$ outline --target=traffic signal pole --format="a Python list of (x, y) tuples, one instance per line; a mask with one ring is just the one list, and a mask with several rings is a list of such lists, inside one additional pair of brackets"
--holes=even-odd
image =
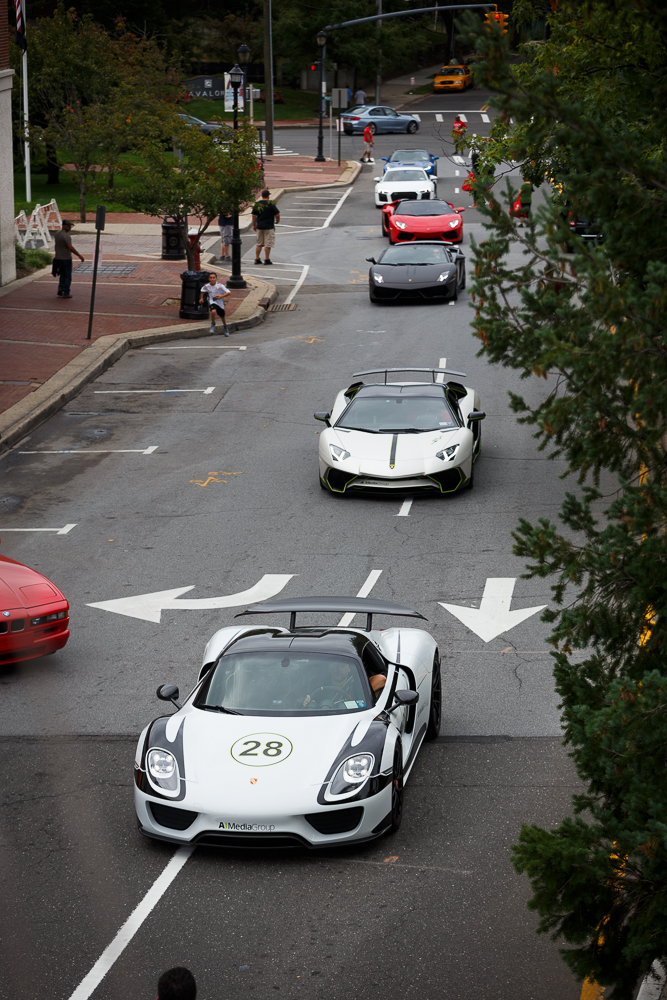
[[(438, 10), (442, 13), (443, 9), (442, 5), (436, 5), (423, 8), (403, 10), (384, 14), (378, 14), (371, 16), (338, 23), (326, 26), (322, 31), (327, 32), (360, 24), (369, 23), (391, 18), (432, 12)], [(469, 10), (476, 9), (488, 9), (497, 7), (496, 3), (488, 3), (468, 4), (458, 4), (454, 7), (446, 7), (447, 11)]]

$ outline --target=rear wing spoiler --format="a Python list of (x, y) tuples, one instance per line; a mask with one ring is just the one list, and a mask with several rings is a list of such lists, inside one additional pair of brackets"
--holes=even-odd
[(392, 602), (356, 597), (305, 597), (264, 602), (246, 609), (234, 616), (239, 618), (246, 615), (290, 613), (290, 633), (296, 629), (296, 613), (326, 613), (337, 612), (366, 614), (366, 631), (372, 630), (372, 619), (374, 614), (409, 617), (427, 620), (423, 615), (414, 610)]
[(411, 372), (427, 373), (432, 374), (432, 379), (435, 384), (437, 374), (444, 374), (463, 378), (467, 377), (466, 373), (461, 372), (444, 368), (435, 368), (409, 367), (400, 368), (386, 367), (361, 371), (353, 374), (354, 379), (360, 377), (367, 375), (384, 373), (385, 378), (384, 380), (386, 385), (388, 373)]

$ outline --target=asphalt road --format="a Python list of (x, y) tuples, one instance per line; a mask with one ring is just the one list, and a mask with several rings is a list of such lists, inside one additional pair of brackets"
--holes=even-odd
[[(516, 579), (511, 608), (538, 608), (551, 600), (544, 583), (519, 579), (524, 567), (512, 553), (511, 531), (520, 516), (554, 515), (564, 488), (558, 463), (547, 462), (507, 408), (507, 392), (519, 385), (515, 375), (477, 358), (465, 293), (454, 306), (372, 307), (367, 298), (365, 259), (384, 247), (372, 198), (372, 165), (362, 174), (334, 216), (325, 191), (306, 210), (298, 193), (281, 201), (282, 222), (271, 273), (285, 299), (308, 266), (295, 311), (274, 314), (259, 328), (226, 340), (185, 341), (131, 352), (0, 461), (2, 552), (35, 567), (63, 588), (72, 606), (72, 639), (60, 654), (2, 669), (0, 712), (2, 786), (0, 836), (0, 997), (15, 1000), (70, 997), (172, 857), (174, 848), (145, 841), (135, 830), (132, 800), (132, 761), (137, 733), (163, 709), (153, 692), (168, 680), (190, 689), (210, 633), (233, 620), (235, 609), (166, 608), (157, 620), (129, 598), (184, 588), (183, 602), (243, 593), (267, 574), (292, 575), (281, 595), (357, 593), (372, 570), (382, 570), (372, 595), (412, 604), (426, 615), (443, 658), (444, 714), (441, 738), (422, 749), (407, 787), (404, 823), (398, 835), (360, 848), (322, 854), (233, 854), (197, 849), (93, 993), (95, 1000), (154, 996), (157, 975), (171, 964), (186, 964), (196, 973), (202, 997), (373, 998), (388, 994), (446, 1000), (577, 1000), (580, 990), (525, 908), (529, 885), (513, 872), (508, 857), (522, 821), (553, 825), (566, 810), (577, 780), (562, 747), (544, 625), (537, 614), (486, 642), (438, 603), (478, 608), (488, 578)], [(327, 408), (355, 371), (377, 364), (437, 365), (444, 356), (479, 389), (487, 416), (474, 490), (445, 499), (416, 499), (405, 517), (399, 499), (334, 498), (318, 487), (316, 410)], [(453, 197), (462, 166), (442, 158), (439, 194)], [(483, 231), (476, 212), (468, 210), (464, 251)], [(7, 528), (56, 528), (75, 523), (68, 535), (7, 532)], [(89, 606), (121, 598), (136, 617)], [(536, 381), (521, 388), (538, 399), (546, 384)], [(208, 389), (212, 392), (143, 393), (136, 390)], [(255, 257), (247, 244), (244, 269)]]

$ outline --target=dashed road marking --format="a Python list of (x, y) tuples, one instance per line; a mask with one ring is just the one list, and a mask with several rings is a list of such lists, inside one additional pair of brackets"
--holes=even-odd
[(155, 452), (159, 446), (150, 446), (145, 449), (87, 449), (79, 448), (51, 450), (33, 450), (19, 451), (18, 454), (65, 454), (69, 455), (90, 454), (130, 453), (135, 453), (145, 455), (149, 455)]
[(435, 116), (435, 120), (438, 122), (443, 122), (443, 115), (440, 113), (436, 113)]
[(483, 113), (481, 116), (482, 122), (489, 123), (490, 119), (488, 114)]
[[(372, 570), (356, 596), (360, 598), (364, 598), (368, 596), (381, 574), (383, 570)], [(346, 613), (338, 623), (338, 627), (345, 627), (349, 626), (355, 617), (355, 613)]]
[(184, 392), (196, 392), (206, 394), (212, 394), (215, 388), (215, 386), (204, 389), (153, 389), (131, 390), (94, 390), (94, 394), (136, 394), (157, 393), (165, 395), (174, 394), (178, 394)]
[(165, 350), (169, 351), (173, 350), (194, 349), (234, 350), (243, 351), (248, 350), (247, 346), (240, 346), (221, 344), (214, 345), (194, 345), (172, 346), (148, 347), (142, 349), (145, 350)]
[(395, 516), (409, 516), (410, 510), (413, 503), (413, 498), (406, 498), (403, 502), (401, 507), (399, 511)]

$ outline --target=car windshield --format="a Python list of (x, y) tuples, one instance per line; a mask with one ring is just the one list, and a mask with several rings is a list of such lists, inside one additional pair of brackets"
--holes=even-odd
[(396, 210), (396, 216), (432, 216), (451, 215), (453, 211), (450, 205), (445, 202), (436, 200), (430, 200), (428, 201), (414, 201), (401, 203)]
[(382, 179), (384, 183), (392, 184), (396, 181), (409, 182), (428, 181), (428, 177), (422, 169), (389, 169)]
[(464, 75), (464, 70), (460, 67), (443, 67), (441, 71), (441, 75), (450, 76), (457, 76)]
[(361, 663), (349, 656), (319, 652), (290, 652), (282, 649), (274, 651), (247, 651), (223, 655), (208, 677), (194, 703), (196, 707), (205, 710), (255, 715), (347, 714), (354, 711), (360, 711), (373, 704), (372, 694)]
[(428, 264), (450, 264), (451, 258), (448, 250), (444, 245), (415, 244), (399, 244), (387, 248), (378, 263), (383, 264), (403, 264), (407, 265)]
[(339, 427), (377, 433), (417, 433), (451, 428), (457, 426), (444, 395), (440, 396), (390, 395), (385, 397), (381, 396), (356, 396), (335, 426)]
[(416, 149), (418, 150), (396, 150), (391, 156), (389, 162), (403, 162), (407, 163), (421, 161), (430, 159), (428, 152), (425, 150)]

